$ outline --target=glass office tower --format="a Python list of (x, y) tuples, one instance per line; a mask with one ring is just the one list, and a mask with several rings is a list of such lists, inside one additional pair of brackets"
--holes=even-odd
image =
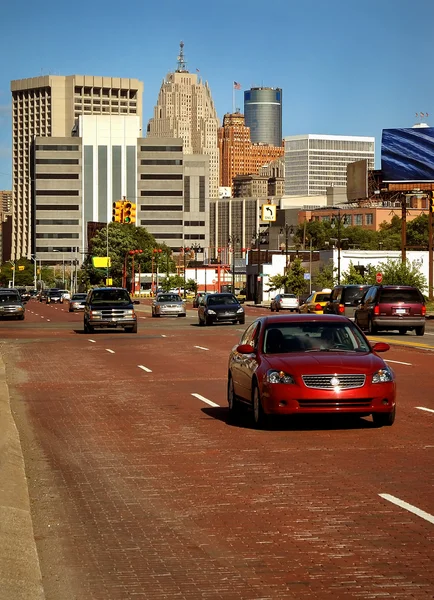
[(251, 139), (252, 143), (262, 143), (274, 146), (282, 146), (282, 90), (279, 88), (261, 88), (252, 88), (244, 92), (244, 105), (245, 125), (250, 127)]

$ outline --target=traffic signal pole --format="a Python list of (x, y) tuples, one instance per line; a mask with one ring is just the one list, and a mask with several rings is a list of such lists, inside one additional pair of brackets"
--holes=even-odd
[[(431, 302), (434, 298), (433, 297), (433, 224), (434, 202), (434, 197), (430, 197), (430, 206), (428, 218), (428, 264), (428, 293), (429, 299)], [(434, 196), (434, 193), (431, 194)]]

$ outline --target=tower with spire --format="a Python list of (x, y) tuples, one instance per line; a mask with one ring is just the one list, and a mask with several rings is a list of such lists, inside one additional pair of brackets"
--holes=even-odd
[(201, 80), (196, 73), (189, 73), (184, 54), (184, 42), (181, 40), (176, 70), (172, 73), (168, 73), (162, 83), (153, 116), (149, 121), (147, 131), (148, 137), (183, 138), (184, 154), (201, 154), (209, 156), (210, 190), (210, 197), (218, 198), (219, 163), (218, 142), (218, 135), (219, 121), (208, 83)]

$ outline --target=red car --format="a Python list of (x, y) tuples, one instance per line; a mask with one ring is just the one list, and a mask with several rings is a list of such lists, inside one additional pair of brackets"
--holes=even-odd
[(367, 338), (353, 322), (346, 317), (335, 315), (298, 314), (261, 317), (254, 321), (243, 334), (239, 345), (233, 348), (229, 358), (228, 373), (228, 398), (229, 410), (233, 415), (239, 414), (244, 404), (253, 409), (254, 424), (259, 428), (266, 426), (269, 417), (273, 415), (312, 414), (330, 414), (345, 413), (360, 417), (371, 415), (376, 426), (389, 426), (394, 423), (396, 387), (394, 373), (377, 353), (386, 351), (391, 347), (385, 343), (377, 343), (371, 346)]

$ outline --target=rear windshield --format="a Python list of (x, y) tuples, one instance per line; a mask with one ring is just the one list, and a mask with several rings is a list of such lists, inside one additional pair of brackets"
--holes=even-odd
[(327, 302), (330, 298), (330, 293), (321, 293), (316, 295), (315, 300), (317, 302)]
[(281, 297), (287, 299), (294, 299), (297, 297), (293, 294), (281, 294)]
[(75, 294), (72, 296), (72, 300), (82, 300), (86, 299), (87, 295), (88, 294)]
[(383, 289), (381, 292), (380, 301), (383, 302), (398, 303), (396, 302), (415, 303), (419, 303), (423, 301), (417, 289)]
[(208, 305), (231, 305), (238, 304), (238, 300), (235, 297), (231, 296), (216, 296), (214, 297), (209, 297), (208, 300)]
[(359, 287), (349, 288), (344, 288), (342, 296), (342, 302), (346, 304), (356, 304), (358, 300), (362, 299), (369, 286), (360, 288)]
[(104, 304), (108, 303), (110, 304), (127, 305), (131, 304), (130, 296), (126, 290), (120, 289), (122, 290), (95, 290), (93, 293), (91, 302), (95, 304)]

